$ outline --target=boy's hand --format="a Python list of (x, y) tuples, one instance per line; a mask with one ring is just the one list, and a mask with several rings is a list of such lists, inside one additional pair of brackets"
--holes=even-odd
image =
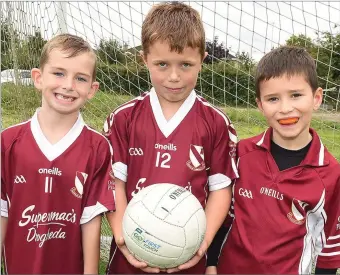
[(159, 268), (151, 267), (147, 266), (147, 264), (136, 259), (130, 252), (126, 246), (123, 237), (122, 237), (117, 241), (116, 242), (117, 246), (120, 250), (129, 263), (136, 268), (138, 268), (147, 273), (159, 273), (160, 271), (160, 269)]
[(216, 266), (208, 266), (206, 269), (205, 274), (215, 274), (213, 275), (217, 274), (217, 270)]
[(173, 268), (167, 269), (167, 273), (179, 272), (179, 271), (183, 270), (188, 269), (194, 266), (199, 262), (206, 252), (208, 248), (208, 244), (206, 240), (204, 239), (200, 247), (194, 256), (187, 262), (177, 267)]

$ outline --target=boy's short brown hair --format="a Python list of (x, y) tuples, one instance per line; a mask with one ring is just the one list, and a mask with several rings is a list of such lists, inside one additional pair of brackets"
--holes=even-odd
[(286, 75), (289, 77), (296, 75), (303, 75), (311, 87), (313, 92), (317, 91), (318, 85), (318, 80), (317, 76), (316, 67), (314, 60), (308, 52), (303, 48), (296, 47), (290, 46), (282, 46), (275, 49), (266, 54), (258, 63), (255, 75), (255, 83), (256, 97), (260, 100), (260, 85), (262, 81), (268, 80), (272, 78), (279, 77)]
[(69, 53), (68, 57), (74, 57), (80, 54), (85, 53), (89, 53), (93, 55), (95, 59), (95, 63), (94, 66), (92, 79), (96, 79), (96, 64), (97, 62), (96, 55), (90, 44), (81, 37), (70, 34), (61, 34), (54, 37), (47, 42), (44, 46), (42, 50), (39, 66), (41, 70), (48, 61), (50, 52), (54, 49), (60, 49), (61, 51)]
[(142, 27), (142, 46), (145, 56), (149, 53), (150, 46), (156, 41), (164, 41), (168, 43), (171, 51), (175, 50), (176, 52), (181, 53), (185, 47), (198, 48), (203, 60), (205, 52), (205, 34), (203, 25), (199, 13), (191, 7), (185, 4), (178, 2), (169, 2), (155, 5), (151, 8), (144, 21)]

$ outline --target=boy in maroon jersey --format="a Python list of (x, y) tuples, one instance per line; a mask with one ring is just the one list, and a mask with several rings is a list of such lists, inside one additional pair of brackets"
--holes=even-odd
[(185, 4), (174, 2), (155, 5), (146, 17), (142, 27), (142, 56), (149, 71), (153, 88), (148, 92), (121, 106), (111, 113), (104, 125), (104, 130), (114, 148), (113, 169), (116, 180), (117, 204), (117, 212), (109, 215), (109, 220), (114, 222), (112, 226), (115, 239), (112, 246), (111, 257), (108, 268), (109, 273), (126, 273), (133, 274), (140, 273), (141, 269), (146, 272), (160, 272), (158, 268), (147, 267), (145, 263), (137, 261), (128, 251), (122, 238), (121, 220), (128, 201), (143, 188), (152, 184), (168, 182), (187, 188), (198, 198), (205, 210), (207, 218), (207, 229), (204, 241), (197, 254), (188, 262), (177, 268), (166, 270), (170, 272), (205, 273), (205, 258), (202, 257), (224, 219), (229, 208), (231, 197), (230, 183), (237, 175), (235, 160), (235, 145), (237, 141), (236, 133), (228, 117), (197, 94), (194, 89), (203, 60), (207, 54), (205, 50), (205, 37), (203, 25), (198, 12)]
[[(313, 111), (318, 109), (322, 101), (322, 90), (318, 85), (316, 69), (314, 60), (304, 49), (285, 46), (273, 50), (262, 58), (258, 65), (255, 78), (257, 101), (258, 107), (266, 118), (270, 127), (261, 135), (240, 141), (238, 145), (239, 178), (235, 182), (233, 193), (234, 219), (220, 258), (217, 271), (223, 274), (265, 273), (278, 274), (304, 274), (311, 273), (313, 260), (317, 259), (316, 266), (316, 274), (335, 274), (340, 262), (340, 166), (337, 160), (327, 151), (316, 131), (310, 128)], [(207, 273), (217, 272), (213, 267), (208, 267)]]
[(3, 259), (5, 272), (12, 274), (93, 274), (98, 272), (101, 217), (101, 213), (114, 210), (114, 188), (110, 173), (112, 173), (112, 149), (106, 138), (88, 127), (84, 122), (79, 111), (88, 99), (93, 97), (99, 85), (95, 80), (96, 70), (96, 56), (90, 45), (80, 37), (64, 33), (53, 38), (43, 48), (39, 68), (31, 69), (35, 87), (42, 92), (42, 104), (30, 120), (10, 127), (1, 133), (1, 246), (3, 243)]

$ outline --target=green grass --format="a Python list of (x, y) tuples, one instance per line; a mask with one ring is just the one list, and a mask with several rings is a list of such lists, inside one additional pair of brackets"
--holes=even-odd
[[(41, 103), (41, 94), (32, 87), (20, 87), (9, 84), (1, 85), (2, 94), (1, 98), (2, 108), (2, 125), (4, 128), (28, 119), (33, 115), (36, 109)], [(95, 129), (101, 132), (104, 121), (110, 113), (121, 104), (133, 98), (128, 95), (120, 95), (115, 93), (111, 93), (103, 91), (99, 91), (93, 99), (86, 104), (82, 111), (86, 123)], [(240, 139), (246, 138), (255, 135), (259, 134), (267, 128), (265, 119), (257, 109), (251, 109), (227, 107), (221, 109), (226, 112), (233, 123)], [(319, 134), (324, 144), (335, 157), (340, 161), (340, 113), (336, 114), (316, 113), (312, 122), (312, 126)]]

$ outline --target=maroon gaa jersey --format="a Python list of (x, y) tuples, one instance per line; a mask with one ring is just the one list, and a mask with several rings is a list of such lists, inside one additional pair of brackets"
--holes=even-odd
[[(214, 191), (227, 187), (237, 175), (235, 159), (237, 138), (235, 130), (228, 117), (193, 91), (190, 94), (173, 117), (168, 122), (164, 116), (156, 92), (152, 88), (151, 91), (124, 104), (111, 113), (104, 125), (104, 132), (109, 139), (113, 148), (113, 168), (115, 177), (125, 182), (128, 201), (142, 189), (147, 186), (157, 183), (172, 183), (186, 188), (193, 193), (204, 207), (209, 191)], [(124, 258), (118, 256), (123, 262), (117, 263), (113, 258), (111, 266), (110, 273), (140, 273), (141, 271), (132, 268), (128, 263), (124, 262)], [(198, 273), (204, 272), (204, 263), (203, 268)], [(123, 263), (127, 264), (125, 269)]]
[(270, 142), (273, 128), (269, 128), (266, 132), (258, 136), (240, 141), (238, 145), (238, 165), (239, 177), (236, 181), (233, 189), (234, 207), (233, 211), (234, 217), (233, 223), (219, 260), (218, 272), (222, 274), (262, 274), (266, 273), (277, 274), (310, 274), (313, 260), (317, 257), (318, 267), (332, 269), (339, 268), (340, 262), (340, 165), (324, 146), (316, 132), (311, 129), (312, 143), (306, 156), (300, 165), (281, 171), (280, 172), (270, 152)]
[(72, 128), (60, 141), (53, 145), (46, 139), (39, 125), (37, 117), (37, 111), (31, 120), (8, 128), (1, 133), (1, 216), (8, 217), (8, 223), (3, 254), (4, 268), (7, 273), (21, 274), (25, 273), (36, 274), (50, 273), (59, 274), (78, 274), (83, 273), (83, 258), (81, 232), (81, 225), (89, 221), (96, 216), (104, 212), (114, 210), (114, 188), (112, 176), (112, 149), (107, 139), (87, 126), (80, 115)]

